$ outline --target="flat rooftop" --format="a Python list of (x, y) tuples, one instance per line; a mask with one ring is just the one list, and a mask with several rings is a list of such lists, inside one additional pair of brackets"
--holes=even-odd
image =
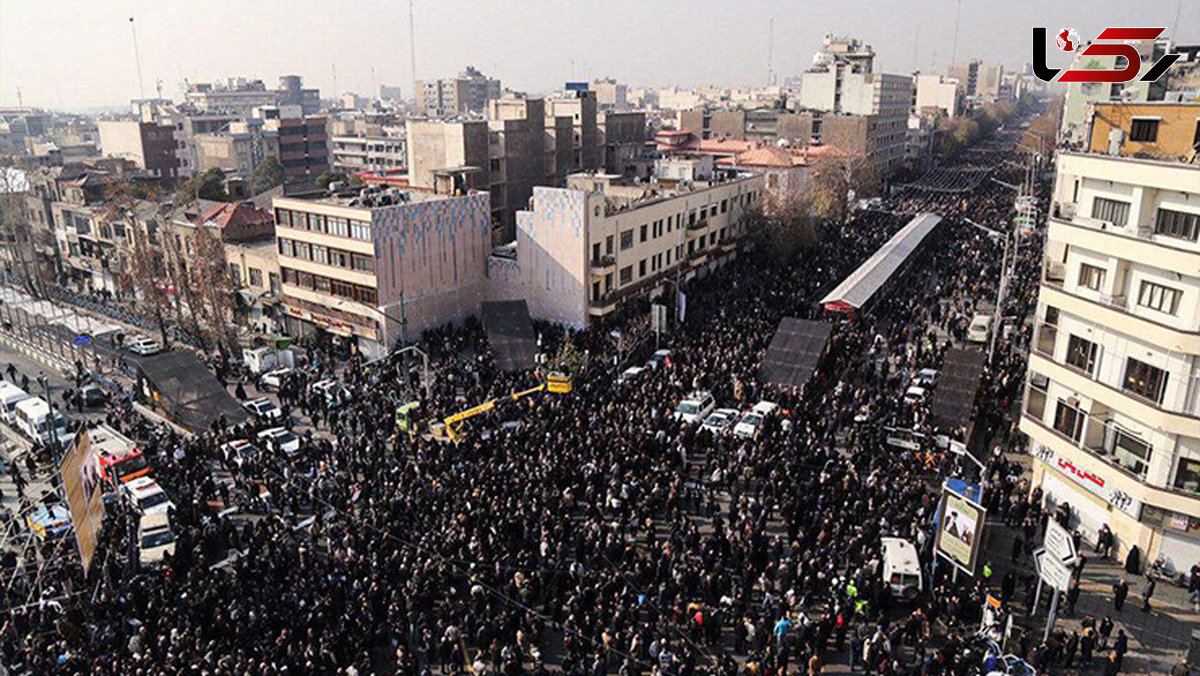
[(275, 201), (290, 200), (319, 204), (366, 209), (383, 208), (403, 204), (444, 200), (457, 197), (453, 195), (436, 193), (432, 191), (391, 185), (366, 185), (346, 189), (323, 195), (284, 197)]

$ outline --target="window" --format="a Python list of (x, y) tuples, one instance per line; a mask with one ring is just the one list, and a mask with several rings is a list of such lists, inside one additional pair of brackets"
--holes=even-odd
[(640, 226), (639, 233), (639, 242), (643, 243), (647, 241), (648, 235), (648, 225), (644, 224)]
[(1134, 118), (1131, 123), (1130, 136), (1130, 141), (1147, 142), (1152, 143), (1156, 141), (1159, 122), (1159, 119), (1144, 119)]
[(601, 295), (601, 283), (598, 281), (592, 283), (592, 300), (598, 300)]
[(601, 257), (601, 243), (597, 242), (592, 245), (592, 262), (598, 262)]
[(296, 257), (306, 260), (311, 260), (311, 244), (300, 242), (295, 242), (295, 251)]
[(1085, 340), (1077, 336), (1072, 336), (1067, 342), (1067, 363), (1091, 376), (1096, 366), (1096, 344), (1089, 340)]
[(631, 229), (620, 233), (620, 249), (623, 251), (632, 248), (634, 241), (634, 237), (633, 230)]
[(1106, 428), (1106, 440), (1105, 448), (1117, 465), (1139, 476), (1144, 476), (1148, 468), (1151, 449), (1148, 443), (1136, 437), (1117, 426), (1111, 425)]
[(333, 217), (332, 216), (327, 219), (328, 234), (343, 237), (349, 237), (349, 222), (347, 218)]
[(1200, 493), (1200, 461), (1186, 458), (1181, 458), (1177, 468), (1174, 484), (1174, 488), (1193, 493)]
[(327, 265), (329, 262), (329, 249), (326, 247), (314, 244), (311, 249), (312, 255), (312, 259), (314, 262)]
[(1147, 281), (1142, 281), (1140, 287), (1138, 298), (1138, 305), (1172, 315), (1176, 315), (1182, 291)]
[(1200, 224), (1200, 214), (1194, 214), (1159, 208), (1157, 214), (1154, 233), (1161, 235), (1193, 241), (1197, 241)]
[(288, 257), (295, 257), (293, 241), (289, 239), (279, 239), (278, 241), (279, 251), (281, 255)]
[(642, 259), (639, 263), (639, 278), (646, 276), (647, 272), (647, 259)]
[(275, 273), (270, 273), (268, 274), (270, 290), (272, 294), (279, 294), (281, 291), (280, 276)]
[(1084, 263), (1080, 267), (1079, 284), (1083, 286), (1096, 291), (1100, 291), (1104, 285), (1106, 273), (1106, 269)]
[(229, 275), (235, 285), (239, 285), (240, 287), (241, 281), (240, 268), (234, 263), (229, 263), (228, 265)]
[(248, 270), (249, 285), (256, 287), (261, 287), (263, 284), (262, 271), (259, 269), (250, 267)]
[(346, 252), (338, 250), (329, 250), (329, 264), (337, 267), (346, 268), (350, 268), (350, 255)]
[(352, 266), (355, 270), (372, 273), (374, 272), (374, 265), (373, 258), (369, 256), (357, 254), (351, 254)]
[(728, 204), (728, 198), (721, 200), (720, 207), (720, 213), (723, 214), (727, 212)]
[(1164, 394), (1168, 375), (1166, 371), (1130, 357), (1127, 362), (1126, 373), (1123, 388), (1127, 391), (1157, 403), (1161, 403)]
[(609, 255), (613, 254), (613, 236), (610, 235), (606, 237), (605, 244), (605, 254)]
[(633, 268), (631, 264), (622, 268), (619, 273), (619, 280), (622, 285), (626, 284), (632, 281)]
[(371, 223), (360, 221), (350, 221), (350, 236), (355, 239), (368, 241), (372, 239), (371, 228)]
[(1057, 407), (1055, 415), (1054, 428), (1078, 443), (1082, 430), (1084, 415), (1075, 407), (1060, 399), (1057, 403)]
[(1116, 225), (1123, 226), (1127, 224), (1130, 207), (1130, 203), (1106, 198), (1097, 197), (1093, 199), (1092, 213), (1092, 217), (1100, 220), (1112, 222)]

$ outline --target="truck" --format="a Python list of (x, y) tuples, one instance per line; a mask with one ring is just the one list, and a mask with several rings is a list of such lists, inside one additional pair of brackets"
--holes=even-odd
[(294, 368), (295, 360), (292, 350), (288, 349), (280, 349), (273, 346), (265, 346), (242, 350), (242, 359), (250, 373), (259, 374), (272, 369), (280, 367)]

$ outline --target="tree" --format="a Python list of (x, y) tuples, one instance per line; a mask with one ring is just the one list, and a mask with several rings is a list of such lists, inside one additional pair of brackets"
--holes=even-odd
[(213, 229), (200, 223), (192, 234), (194, 256), (189, 267), (191, 287), (196, 305), (191, 309), (199, 316), (213, 342), (223, 345), (230, 355), (236, 351), (236, 336), (231, 330), (231, 315), (233, 287), (229, 274), (227, 260), (222, 239)]
[(847, 150), (835, 143), (810, 162), (811, 197), (805, 198), (811, 205), (817, 216), (822, 220), (844, 226), (849, 218), (852, 199), (874, 194), (878, 187), (873, 165), (864, 152)]
[(123, 224), (130, 245), (125, 265), (117, 270), (125, 290), (132, 296), (135, 308), (140, 314), (152, 317), (160, 333), (163, 346), (169, 346), (168, 331), (168, 312), (170, 308), (164, 280), (166, 265), (162, 250), (152, 246), (146, 227), (153, 227), (157, 220), (157, 214), (152, 215), (149, 226), (138, 216), (139, 210), (156, 209), (157, 191), (153, 186), (131, 182), (126, 180), (109, 185), (104, 192), (105, 208), (100, 217), (110, 223), (118, 222)]
[(789, 190), (771, 199), (765, 210), (757, 204), (752, 206), (746, 216), (749, 230), (754, 234), (759, 250), (765, 252), (774, 262), (785, 262), (792, 259), (795, 255), (814, 246), (819, 239), (818, 219), (811, 186)]
[(215, 201), (230, 201), (224, 186), (224, 175), (220, 169), (211, 168), (186, 180), (175, 195), (175, 206), (181, 206), (199, 199), (203, 199)]
[(267, 158), (254, 169), (250, 177), (250, 184), (253, 194), (258, 194), (283, 184), (286, 177), (284, 169), (276, 157), (271, 156)]
[(33, 230), (25, 202), (25, 193), (28, 189), (25, 173), (21, 169), (5, 164), (0, 164), (0, 242), (8, 251), (12, 261), (16, 263), (26, 288), (36, 297), (40, 297), (39, 288), (34, 271)]
[(322, 189), (327, 189), (330, 183), (339, 182), (349, 185), (362, 185), (363, 181), (356, 176), (335, 169), (331, 169), (325, 171), (318, 175), (315, 181), (315, 185)]

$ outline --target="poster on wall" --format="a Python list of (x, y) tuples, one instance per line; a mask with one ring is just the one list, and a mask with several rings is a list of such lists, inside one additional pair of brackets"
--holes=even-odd
[(985, 521), (986, 510), (980, 505), (945, 487), (939, 511), (937, 536), (935, 542), (935, 552), (969, 575), (974, 574), (982, 544), (982, 532)]

